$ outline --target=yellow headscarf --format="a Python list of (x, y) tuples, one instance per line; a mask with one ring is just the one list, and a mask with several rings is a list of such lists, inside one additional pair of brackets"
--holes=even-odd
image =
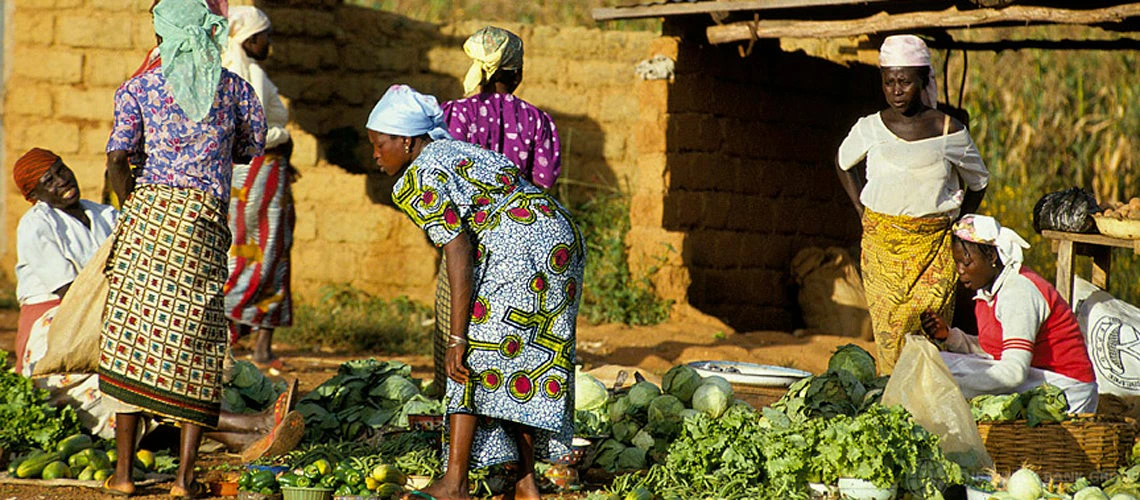
[(465, 52), (473, 61), (472, 65), (465, 76), (464, 83), (465, 95), (472, 95), (499, 70), (517, 70), (522, 68), (523, 58), (523, 47), (522, 40), (516, 35), (506, 30), (491, 26), (487, 26), (479, 30), (466, 40), (463, 47)]

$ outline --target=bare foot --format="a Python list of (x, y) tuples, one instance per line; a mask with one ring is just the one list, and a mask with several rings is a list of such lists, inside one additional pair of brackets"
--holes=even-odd
[(509, 497), (513, 500), (538, 500), (542, 497), (533, 471), (518, 479), (514, 487), (513, 496)]

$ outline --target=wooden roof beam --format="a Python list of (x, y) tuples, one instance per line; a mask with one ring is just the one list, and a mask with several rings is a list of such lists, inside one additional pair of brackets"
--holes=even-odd
[(707, 27), (707, 36), (710, 43), (717, 44), (745, 41), (755, 38), (829, 38), (940, 28), (948, 29), (973, 27), (992, 24), (1029, 23), (1089, 25), (1121, 22), (1127, 19), (1140, 16), (1140, 4), (1132, 3), (1096, 9), (1079, 10), (1017, 5), (996, 9), (985, 8), (981, 9), (961, 10), (953, 7), (940, 11), (932, 11), (891, 14), (883, 12), (862, 19), (825, 21), (779, 20), (746, 21)]
[(680, 3), (668, 3), (619, 7), (605, 7), (592, 9), (591, 14), (595, 21), (661, 17), (667, 16), (766, 10), (846, 5), (862, 5), (885, 2), (893, 0), (721, 0), (717, 1), (704, 1)]

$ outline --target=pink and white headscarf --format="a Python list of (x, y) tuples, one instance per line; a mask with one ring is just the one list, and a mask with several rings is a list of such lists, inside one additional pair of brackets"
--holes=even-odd
[(1000, 260), (1004, 265), (1019, 268), (1024, 259), (1023, 250), (1030, 248), (1030, 244), (1013, 230), (1002, 226), (992, 217), (981, 215), (969, 214), (962, 217), (953, 224), (952, 230), (954, 235), (962, 240), (996, 247)]
[(897, 67), (926, 67), (928, 71), (928, 82), (921, 97), (924, 104), (932, 108), (937, 109), (937, 84), (934, 71), (931, 62), (931, 54), (924, 41), (919, 37), (912, 35), (892, 35), (885, 39), (880, 49), (879, 64), (880, 68)]

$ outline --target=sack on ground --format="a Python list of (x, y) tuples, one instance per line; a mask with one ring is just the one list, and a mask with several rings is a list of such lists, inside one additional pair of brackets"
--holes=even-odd
[(1047, 194), (1038, 200), (1033, 211), (1033, 228), (1039, 233), (1044, 230), (1051, 230), (1081, 233), (1088, 233), (1095, 232), (1095, 222), (1091, 215), (1101, 211), (1093, 193), (1081, 188), (1074, 187), (1065, 190)]
[(939, 436), (944, 453), (967, 471), (978, 472), (987, 467), (992, 467), (992, 462), (985, 448), (969, 406), (935, 346), (923, 336), (907, 335), (902, 351), (884, 391), (881, 401), (883, 405), (900, 404), (912, 414), (916, 422), (930, 432)]
[(78, 274), (61, 303), (48, 331), (48, 346), (45, 356), (34, 366), (33, 375), (42, 375), (54, 373), (94, 373), (98, 365), (100, 351), (99, 344), (101, 333), (103, 312), (108, 292), (108, 283), (104, 271), (113, 243), (114, 237), (106, 239), (94, 256)]
[(791, 264), (792, 272), (799, 287), (798, 300), (808, 332), (872, 339), (872, 330), (862, 281), (854, 260), (845, 250), (837, 247), (826, 248), (810, 247), (802, 250), (795, 256)]

